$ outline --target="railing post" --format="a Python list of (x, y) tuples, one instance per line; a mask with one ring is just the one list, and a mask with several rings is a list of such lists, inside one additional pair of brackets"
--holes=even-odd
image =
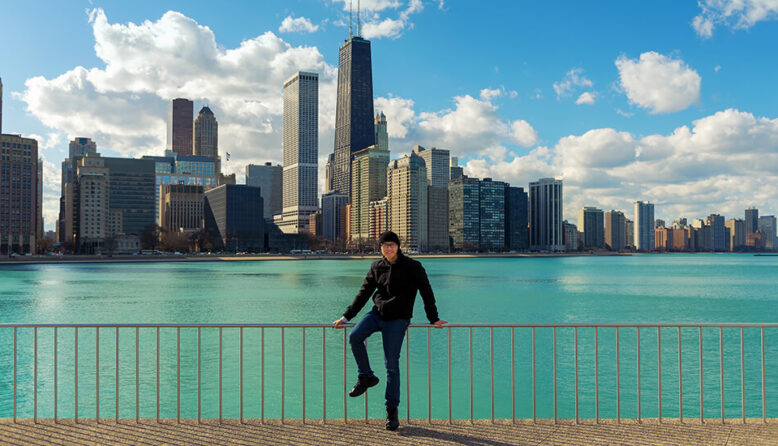
[(642, 375), (641, 366), (641, 356), (640, 333), (640, 326), (636, 327), (637, 341), (637, 383), (638, 405), (638, 423), (642, 425), (642, 409), (641, 386), (641, 373)]
[(99, 424), (99, 377), (100, 373), (99, 360), (99, 326), (95, 326), (95, 380), (96, 397), (95, 401), (96, 405), (95, 422)]
[(554, 424), (557, 424), (558, 421), (557, 416), (557, 328), (555, 325), (553, 328), (553, 386), (554, 396), (553, 400), (554, 412)]
[(37, 369), (37, 363), (38, 365), (37, 356), (38, 344), (37, 337), (38, 329), (37, 325), (34, 329), (34, 406), (33, 410), (34, 414), (33, 421), (34, 419), (34, 424), (37, 424), (37, 374), (38, 376)]
[(575, 363), (575, 420), (576, 424), (579, 424), (579, 405), (578, 366), (578, 329), (577, 325), (574, 329), (574, 341)]
[[(516, 419), (515, 408), (516, 410), (515, 397), (515, 344), (514, 340), (515, 336), (515, 327), (511, 327), (511, 370), (512, 390), (511, 394), (512, 398), (511, 400), (512, 404), (512, 424), (515, 424)], [(450, 376), (449, 379), (450, 382)], [(450, 394), (449, 397), (450, 400)]]
[(451, 345), (451, 327), (447, 327), (448, 333), (448, 392), (449, 414), (449, 425), (453, 424), (452, 413), (452, 381), (451, 383), (452, 375), (452, 369), (451, 352), (452, 354)]
[(473, 373), (473, 331), (471, 326), (469, 329), (469, 342), (470, 364), (470, 420), (471, 424), (474, 424), (474, 404)]
[(302, 329), (302, 421), (305, 425), (306, 413), (306, 396), (305, 367), (305, 361), (306, 357), (305, 350), (305, 332), (306, 330), (304, 326)]
[(616, 327), (616, 370), (617, 392), (617, 423), (620, 424), (620, 327)]
[(762, 420), (763, 424), (766, 424), (766, 395), (765, 372), (765, 352), (764, 329), (763, 325), (761, 328), (761, 354), (762, 376)]
[(536, 409), (536, 351), (535, 332), (535, 328), (533, 325), (532, 330), (532, 388), (533, 410), (533, 424), (537, 424)]
[(683, 423), (683, 392), (682, 369), (682, 351), (681, 330), (681, 326), (677, 327), (678, 335), (678, 366), (679, 376), (678, 380), (679, 384), (679, 411), (680, 423)]
[(599, 348), (598, 337), (598, 328), (599, 327), (595, 326), (595, 395), (596, 417), (596, 424), (599, 424), (599, 356), (598, 352)]
[(491, 423), (494, 424), (494, 399), (495, 401), (494, 392), (494, 327), (490, 327), (490, 371), (491, 369), (490, 378), (490, 385), (491, 407)]
[(177, 416), (177, 423), (181, 423), (180, 411), (181, 413), (180, 382), (180, 327), (176, 327), (176, 363), (177, 371), (176, 376), (177, 380), (176, 387)]
[(119, 422), (119, 328), (117, 325), (115, 328), (115, 358), (116, 372), (115, 395), (115, 421), (117, 425)]
[(157, 423), (160, 423), (160, 328), (158, 325), (156, 328), (156, 419)]
[(431, 388), (431, 327), (428, 327), (427, 336), (427, 345), (428, 379), (428, 423), (432, 424), (431, 423), (431, 405), (432, 401), (431, 394), (432, 389)]
[(201, 327), (198, 326), (197, 329), (197, 423), (200, 424), (201, 422)]
[(325, 327), (322, 327), (322, 411), (322, 424), (326, 424), (326, 331)]
[(136, 414), (136, 423), (139, 423), (139, 418), (140, 420), (139, 413), (139, 328), (140, 327), (136, 326), (135, 350), (136, 356)]
[(241, 325), (240, 329), (240, 345), (239, 360), (240, 364), (239, 366), (240, 370), (239, 387), (240, 397), (239, 395), (240, 405), (240, 424), (244, 424), (243, 407), (243, 328)]
[(743, 425), (746, 423), (745, 388), (745, 363), (744, 356), (745, 358), (744, 349), (744, 327), (741, 326), (740, 329), (741, 353), (741, 399), (742, 421)]
[(58, 375), (58, 350), (57, 346), (58, 340), (58, 335), (57, 328), (55, 325), (54, 330), (54, 423), (56, 424), (58, 421), (58, 403)]
[(721, 421), (722, 425), (725, 424), (724, 384), (724, 364), (723, 360), (724, 356), (723, 343), (723, 327), (719, 327), (719, 337), (720, 359), (720, 389), (721, 395), (720, 399), (721, 411)]
[(704, 424), (704, 390), (703, 367), (703, 345), (702, 330), (702, 326), (699, 327), (699, 351), (700, 385), (700, 425)]
[(662, 363), (661, 358), (661, 327), (657, 325), (657, 352), (658, 374), (658, 409), (659, 423), (662, 424), (662, 378), (661, 367)]
[(13, 423), (17, 423), (17, 327), (13, 327)]
[[(219, 369), (218, 383), (219, 397), (219, 424), (221, 425), (223, 421), (222, 406), (222, 392), (223, 388), (222, 383), (222, 353), (223, 337), (222, 335), (223, 327), (219, 326), (219, 357), (218, 361)], [(282, 413), (282, 422), (283, 420), (283, 411)], [(282, 402), (283, 400), (283, 392), (282, 394)], [(283, 333), (283, 327), (282, 330)]]

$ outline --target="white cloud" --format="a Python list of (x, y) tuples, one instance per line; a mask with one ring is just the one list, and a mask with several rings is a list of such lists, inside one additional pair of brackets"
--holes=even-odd
[(98, 149), (132, 156), (161, 152), (165, 146), (167, 102), (174, 97), (186, 97), (195, 101), (197, 108), (207, 102), (220, 124), (220, 151), (232, 153), (231, 161), (223, 166), (228, 170), (236, 171), (247, 162), (279, 161), (281, 157), (282, 98), (279, 93), (285, 80), (298, 70), (316, 71), (320, 74), (321, 141), (328, 141), (334, 118), (336, 68), (328, 65), (315, 47), (293, 47), (271, 32), (243, 41), (237, 48), (224, 48), (216, 43), (216, 37), (210, 29), (177, 12), (167, 12), (159, 20), (125, 24), (110, 23), (102, 9), (96, 9), (90, 13), (95, 39), (95, 51), (105, 66), (92, 68), (77, 67), (52, 79), (37, 77), (26, 80), (26, 90), (18, 97), (27, 104), (27, 110), (49, 127), (59, 130), (69, 136), (90, 136), (98, 142)]
[(386, 18), (379, 21), (372, 21), (364, 23), (361, 28), (361, 33), (364, 38), (369, 39), (379, 38), (383, 37), (393, 39), (400, 37), (405, 28), (406, 24), (404, 20), (397, 19)]
[(674, 59), (652, 51), (641, 54), (640, 59), (629, 59), (623, 55), (616, 59), (615, 64), (618, 69), (620, 78), (620, 85), (631, 102), (643, 108), (649, 109), (652, 114), (675, 112), (685, 109), (699, 100), (701, 79), (698, 73), (680, 59)]
[(590, 205), (623, 210), (629, 216), (632, 212), (631, 202), (641, 199), (655, 202), (657, 216), (672, 219), (677, 217), (702, 218), (713, 212), (722, 213), (727, 218), (742, 217), (745, 204), (755, 204), (769, 213), (778, 211), (778, 175), (774, 169), (778, 164), (778, 119), (771, 119), (732, 109), (727, 109), (677, 128), (671, 134), (639, 136), (609, 128), (593, 129), (581, 135), (572, 135), (562, 138), (552, 147), (537, 147), (525, 155), (484, 153), (468, 160), (466, 172), (479, 177), (493, 177), (520, 186), (544, 176), (552, 176), (564, 179), (565, 195), (565, 216), (573, 219), (580, 207)]
[(718, 66), (714, 67), (714, 72), (719, 72), (721, 69), (722, 68), (721, 65), (716, 65)]
[[(413, 24), (410, 20), (412, 15), (419, 13), (423, 10), (423, 4), (421, 0), (409, 0), (403, 9), (399, 9), (403, 6), (403, 3), (393, 0), (369, 0), (360, 4), (361, 11), (359, 15), (361, 22), (361, 27), (359, 32), (365, 39), (385, 38), (396, 39), (400, 37), (406, 29), (412, 28)], [(382, 15), (391, 9), (399, 11), (395, 17), (383, 17)], [(349, 10), (349, 0), (334, 0), (344, 2), (344, 10)], [(354, 26), (357, 26), (356, 9), (353, 9), (354, 19)], [(439, 5), (439, 10), (443, 7), (442, 2)], [(363, 16), (362, 12), (367, 12)]]
[(525, 120), (516, 120), (511, 123), (511, 135), (515, 143), (524, 147), (530, 147), (536, 145), (538, 142), (538, 135), (535, 129)]
[(593, 87), (593, 82), (583, 75), (584, 70), (581, 68), (574, 68), (567, 72), (563, 80), (554, 83), (553, 86), (558, 98), (569, 96), (576, 90), (581, 87)]
[[(330, 150), (333, 137), (337, 68), (327, 64), (317, 48), (291, 45), (270, 31), (244, 41), (234, 48), (219, 46), (212, 30), (179, 13), (170, 11), (157, 20), (133, 24), (111, 23), (101, 8), (89, 12), (95, 40), (95, 51), (103, 64), (95, 67), (76, 67), (53, 78), (33, 77), (25, 81), (25, 90), (14, 97), (26, 103), (26, 111), (63, 137), (55, 145), (77, 136), (91, 137), (97, 142), (99, 151), (105, 155), (136, 156), (147, 154), (161, 154), (165, 147), (167, 111), (171, 98), (185, 97), (195, 101), (195, 114), (207, 102), (220, 124), (220, 152), (231, 152), (231, 161), (223, 163), (224, 171), (242, 176), (246, 163), (281, 162), (282, 92), (283, 81), (299, 70), (319, 72), (320, 150), (325, 153)], [(64, 152), (43, 147), (43, 155), (56, 165), (62, 160)], [(58, 181), (55, 190), (45, 192), (59, 194)]]
[(387, 131), (390, 138), (395, 139), (404, 139), (408, 135), (409, 129), (414, 123), (415, 113), (413, 109), (414, 105), (414, 101), (410, 99), (399, 98), (390, 96), (389, 98), (380, 97), (375, 99), (374, 106), (376, 113), (383, 112), (387, 117)]
[(309, 19), (305, 17), (294, 18), (291, 16), (287, 16), (282, 22), (281, 26), (279, 28), (279, 32), (303, 32), (312, 33), (317, 31), (320, 25), (313, 25)]
[(387, 117), (387, 122), (390, 139), (390, 149), (395, 154), (407, 151), (415, 144), (449, 149), (453, 156), (465, 157), (505, 149), (504, 145), (514, 145), (529, 147), (536, 145), (539, 140), (537, 133), (530, 123), (524, 120), (509, 120), (500, 115), (493, 99), (511, 94), (501, 89), (481, 89), (478, 98), (468, 95), (453, 97), (453, 108), (437, 111), (415, 112), (413, 100), (397, 97), (375, 98), (375, 111), (383, 110)]
[(778, 1), (774, 0), (698, 0), (701, 11), (692, 21), (692, 25), (698, 35), (704, 38), (712, 37), (715, 26), (721, 25), (735, 29), (748, 29), (758, 22), (778, 19)]
[(578, 98), (575, 103), (578, 105), (587, 104), (585, 105), (590, 105), (595, 103), (596, 93), (590, 92), (583, 92)]

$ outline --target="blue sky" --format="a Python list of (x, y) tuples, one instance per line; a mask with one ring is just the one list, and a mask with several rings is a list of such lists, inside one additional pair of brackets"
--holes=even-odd
[[(775, 43), (778, 39), (778, 4), (775, 0), (623, 2), (471, 2), (400, 0), (365, 0), (362, 4), (363, 35), (372, 41), (375, 106), (387, 114), (392, 157), (400, 157), (415, 144), (451, 149), (471, 175), (492, 177), (520, 186), (545, 175), (565, 180), (565, 217), (574, 221), (578, 208), (588, 205), (625, 210), (629, 217), (633, 200), (652, 200), (659, 218), (703, 218), (712, 212), (741, 218), (745, 207), (755, 204), (764, 215), (777, 212), (778, 134)], [(171, 97), (191, 97), (197, 108), (209, 103), (220, 123), (220, 151), (233, 154), (225, 168), (241, 177), (247, 162), (281, 161), (281, 92), (283, 80), (298, 70), (315, 70), (321, 74), (319, 154), (322, 161), (332, 150), (337, 49), (347, 35), (348, 3), (340, 0), (265, 2), (187, 2), (55, 1), (25, 2), (5, 0), (0, 19), (0, 73), (4, 86), (3, 132), (37, 136), (46, 163), (45, 218), (48, 229), (56, 218), (60, 163), (66, 155), (68, 140), (76, 136), (93, 137), (104, 155), (136, 156), (164, 151), (166, 103)]]

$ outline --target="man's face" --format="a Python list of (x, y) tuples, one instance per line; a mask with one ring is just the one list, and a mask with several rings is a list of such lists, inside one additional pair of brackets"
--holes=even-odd
[(391, 261), (397, 256), (398, 245), (393, 242), (386, 242), (381, 245), (381, 251), (384, 257)]

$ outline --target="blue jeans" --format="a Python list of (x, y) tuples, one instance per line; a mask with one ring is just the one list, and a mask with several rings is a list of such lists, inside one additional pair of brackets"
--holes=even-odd
[(382, 333), (383, 346), (387, 376), (387, 380), (385, 396), (387, 408), (396, 408), (400, 401), (400, 388), (399, 359), (403, 341), (406, 331), (410, 323), (410, 319), (400, 319), (383, 321), (375, 311), (369, 311), (352, 330), (349, 337), (351, 348), (357, 364), (359, 377), (369, 377), (374, 375), (369, 363), (368, 356), (364, 341), (373, 333), (378, 331)]

